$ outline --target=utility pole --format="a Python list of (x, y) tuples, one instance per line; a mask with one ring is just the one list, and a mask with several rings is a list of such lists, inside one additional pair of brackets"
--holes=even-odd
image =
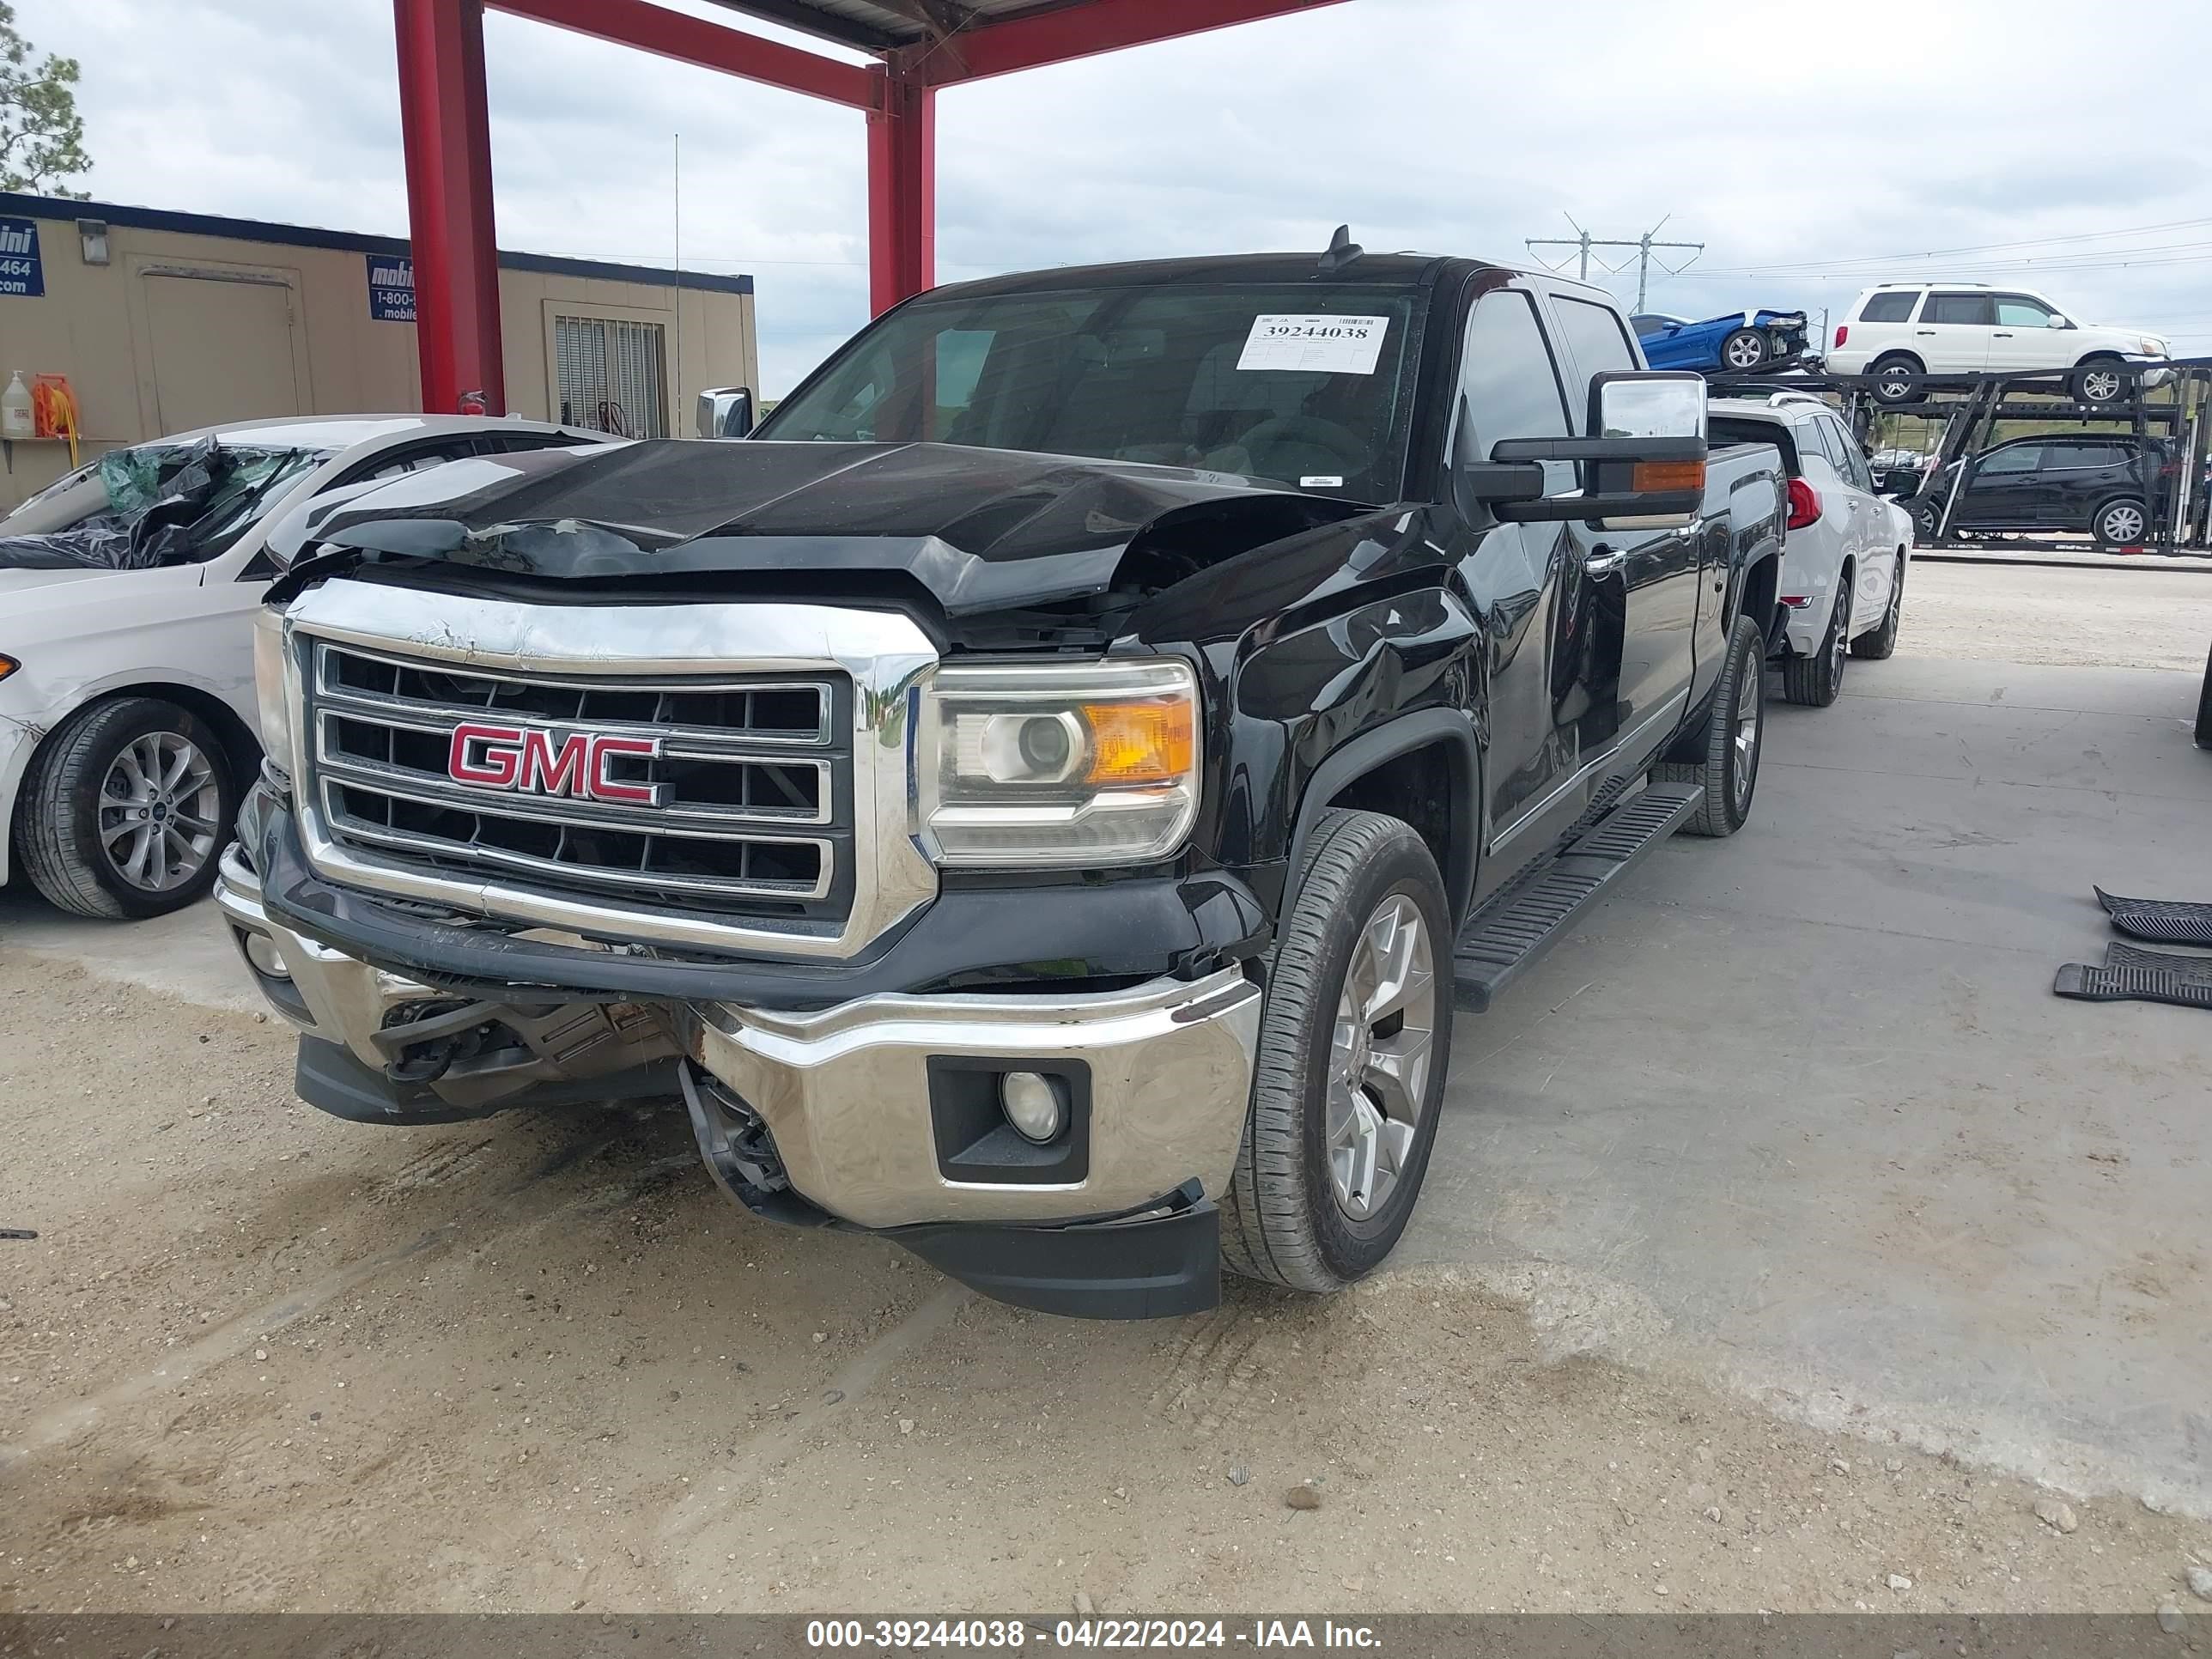
[[(1573, 239), (1526, 239), (1526, 246), (1533, 252), (1540, 247), (1568, 247), (1578, 252), (1578, 278), (1587, 282), (1592, 248), (1620, 248), (1637, 250), (1638, 289), (1634, 309), (1640, 313), (1646, 304), (1650, 266), (1654, 263), (1654, 250), (1686, 250), (1691, 257), (1680, 266), (1668, 266), (1660, 259), (1661, 269), (1668, 274), (1678, 274), (1704, 250), (1703, 242), (1660, 241), (1655, 237), (1671, 215), (1665, 216), (1636, 240), (1595, 238), (1568, 215), (1569, 222), (1577, 234)], [(1556, 270), (1564, 269), (1565, 259), (1555, 264), (1546, 259), (1547, 268)], [(1617, 271), (1620, 266), (1606, 266), (1607, 271)]]

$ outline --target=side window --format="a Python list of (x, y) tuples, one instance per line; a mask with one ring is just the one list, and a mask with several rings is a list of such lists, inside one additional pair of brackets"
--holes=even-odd
[(2041, 302), (2023, 295), (2001, 295), (1993, 297), (1996, 326), (2021, 328), (2048, 328), (2057, 314)]
[(1920, 295), (1919, 290), (1880, 292), (1869, 296), (1859, 313), (1861, 320), (1872, 323), (1902, 323), (1910, 319)]
[(1931, 324), (1960, 325), (1988, 325), (1992, 322), (1993, 310), (1990, 296), (1983, 294), (1955, 293), (1936, 293), (1931, 295), (1923, 320)]
[(1637, 366), (1636, 357), (1617, 316), (1610, 308), (1555, 294), (1553, 306), (1566, 344), (1581, 377), (1580, 398), (1571, 405), (1578, 420), (1586, 408), (1589, 378), (1601, 371), (1633, 370)]
[(1826, 423), (1830, 428), (1831, 445), (1840, 459), (1840, 469), (1846, 478), (1856, 486), (1871, 493), (1876, 486), (1864, 452), (1840, 421), (1831, 417)]
[(2044, 452), (2041, 445), (2022, 444), (1999, 449), (1985, 456), (1978, 468), (1978, 474), (1984, 476), (2014, 475), (2033, 471), (2037, 469)]
[[(1465, 451), (1474, 460), (1487, 461), (1493, 444), (1507, 438), (1567, 437), (1570, 431), (1558, 370), (1529, 295), (1516, 290), (1495, 290), (1477, 303), (1467, 331), (1460, 380), (1464, 416), (1471, 422), (1473, 440)], [(1571, 463), (1546, 463), (1547, 489), (1559, 490), (1573, 486)]]
[(1796, 428), (1801, 453), (1809, 453), (1824, 459), (1840, 474), (1844, 471), (1844, 464), (1834, 447), (1828, 421), (1817, 416), (1797, 423)]
[(2078, 468), (2106, 467), (2124, 465), (2130, 459), (2130, 453), (2122, 446), (2107, 443), (2075, 443), (2051, 446), (2045, 470), (2065, 467)]

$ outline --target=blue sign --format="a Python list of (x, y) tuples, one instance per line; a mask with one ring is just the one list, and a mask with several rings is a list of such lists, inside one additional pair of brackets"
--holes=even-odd
[(366, 258), (370, 314), (373, 319), (413, 323), (416, 319), (414, 265), (409, 257), (368, 254)]
[(0, 217), (0, 295), (40, 296), (45, 293), (37, 221), (26, 218)]

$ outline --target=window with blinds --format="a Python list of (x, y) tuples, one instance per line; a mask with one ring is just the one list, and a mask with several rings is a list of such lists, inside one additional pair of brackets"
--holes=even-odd
[(564, 423), (629, 437), (654, 438), (668, 436), (665, 392), (665, 355), (662, 325), (620, 319), (556, 314), (553, 318), (559, 418)]

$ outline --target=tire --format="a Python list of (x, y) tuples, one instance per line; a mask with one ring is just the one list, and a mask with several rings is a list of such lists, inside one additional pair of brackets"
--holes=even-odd
[(1917, 540), (1933, 545), (1938, 539), (1943, 508), (1940, 503), (1931, 501), (1922, 503), (1912, 510)]
[(1763, 750), (1762, 636), (1755, 622), (1740, 616), (1730, 630), (1728, 655), (1712, 697), (1704, 736), (1705, 759), (1696, 763), (1661, 763), (1652, 769), (1654, 781), (1696, 784), (1705, 793), (1697, 813), (1683, 828), (1690, 834), (1717, 838), (1735, 834), (1747, 820), (1755, 787), (1759, 756)]
[(2081, 365), (2072, 383), (2075, 400), (2085, 404), (2105, 405), (2121, 402), (2128, 397), (2130, 390), (2130, 378), (2118, 369), (2118, 360), (2093, 360)]
[(1762, 331), (1752, 328), (1737, 328), (1724, 337), (1719, 348), (1719, 357), (1723, 368), (1732, 372), (1745, 373), (1764, 367), (1771, 356), (1768, 340)]
[(2122, 497), (2100, 504), (2091, 520), (2090, 529), (2098, 545), (2106, 548), (2141, 545), (2148, 532), (2148, 519), (2143, 502), (2137, 498)]
[(2209, 656), (2193, 736), (2197, 746), (2212, 750), (2212, 656)]
[(1791, 656), (1781, 665), (1784, 698), (1796, 705), (1821, 708), (1831, 706), (1839, 695), (1849, 651), (1849, 622), (1855, 574), (1847, 563), (1839, 574), (1838, 589), (1826, 631), (1817, 652), (1809, 657)]
[(1908, 564), (1905, 553), (1900, 549), (1896, 556), (1889, 598), (1882, 622), (1876, 629), (1850, 641), (1850, 654), (1863, 660), (1887, 660), (1893, 655), (1901, 623), (1902, 589)]
[[(33, 885), (56, 907), (82, 916), (120, 920), (166, 915), (195, 902), (210, 891), (239, 805), (231, 762), (216, 732), (187, 710), (164, 701), (126, 696), (87, 706), (58, 726), (33, 763), (16, 816), (16, 845)], [(182, 765), (176, 785), (166, 788), (147, 772)]]
[[(1279, 927), (1258, 1044), (1252, 1098), (1234, 1176), (1222, 1202), (1222, 1260), (1234, 1273), (1309, 1292), (1336, 1292), (1372, 1272), (1394, 1249), (1413, 1210), (1433, 1146), (1449, 1054), (1451, 1015), (1449, 906), (1431, 852), (1409, 824), (1376, 813), (1330, 809), (1316, 825), (1295, 892)], [(1427, 986), (1419, 986), (1418, 950), (1404, 949), (1408, 998), (1397, 1012), (1359, 1028), (1357, 1046), (1340, 1034), (1340, 1007), (1357, 960), (1387, 960), (1397, 948), (1421, 945), (1423, 933), (1403, 932), (1409, 917), (1425, 933)], [(1414, 1073), (1404, 1087), (1368, 1086), (1364, 1080), (1390, 1074), (1386, 1043), (1395, 1046), (1397, 1069)], [(1340, 1177), (1357, 1189), (1362, 1146), (1368, 1147), (1364, 1212), (1340, 1195)], [(1346, 1144), (1331, 1147), (1332, 1119), (1350, 1132)], [(1429, 1028), (1425, 1043), (1413, 1041), (1425, 1000)], [(1363, 1081), (1356, 1090), (1342, 1087), (1346, 1073)]]
[(1893, 406), (1923, 396), (1922, 390), (1911, 383), (1911, 379), (1924, 373), (1924, 367), (1917, 359), (1905, 354), (1893, 354), (1880, 359), (1870, 367), (1869, 373), (1875, 379), (1874, 395), (1879, 402)]

